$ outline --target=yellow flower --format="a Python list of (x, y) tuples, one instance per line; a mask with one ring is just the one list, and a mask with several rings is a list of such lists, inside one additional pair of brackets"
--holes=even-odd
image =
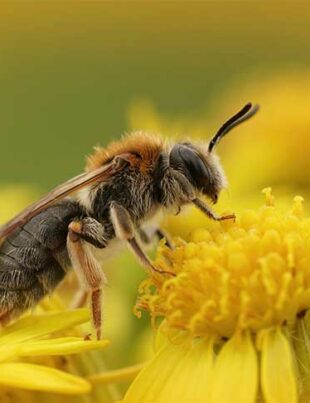
[(104, 347), (108, 344), (107, 340), (96, 341), (86, 340), (82, 337), (49, 337), (50, 334), (58, 333), (72, 327), (83, 323), (89, 321), (89, 313), (88, 309), (80, 309), (72, 311), (29, 316), (21, 319), (0, 331), (0, 397), (3, 387), (9, 387), (40, 391), (46, 391), (65, 394), (82, 394), (90, 392), (91, 388), (91, 384), (81, 377), (67, 373), (55, 368), (30, 362), (34, 357), (45, 356), (70, 355)]
[(295, 197), (293, 207), (283, 212), (276, 207), (270, 189), (266, 189), (266, 204), (259, 209), (242, 211), (235, 222), (223, 222), (209, 230), (197, 229), (189, 242), (179, 241), (173, 251), (161, 244), (156, 263), (162, 270), (175, 272), (176, 276), (172, 278), (156, 275), (142, 283), (137, 306), (150, 312), (154, 324), (161, 320), (159, 333), (165, 335), (155, 356), (136, 378), (127, 392), (123, 403), (252, 403), (256, 402), (279, 403), (293, 403), (309, 401), (310, 395), (310, 290), (310, 218), (304, 217), (302, 197)]

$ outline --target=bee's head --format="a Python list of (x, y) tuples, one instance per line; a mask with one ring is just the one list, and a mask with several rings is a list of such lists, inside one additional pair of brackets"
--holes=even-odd
[(226, 134), (234, 127), (253, 116), (258, 111), (258, 106), (248, 103), (244, 108), (226, 122), (221, 127), (211, 140), (206, 150), (201, 147), (188, 143), (178, 143), (174, 145), (170, 152), (169, 161), (171, 167), (181, 172), (197, 190), (207, 196), (216, 204), (219, 193), (226, 185), (226, 179), (224, 173), (217, 157), (212, 153), (215, 146), (225, 134)]
[(216, 204), (220, 191), (226, 186), (226, 179), (224, 173), (217, 157), (217, 156), (207, 152), (204, 153), (202, 149), (190, 143), (176, 143), (173, 147), (170, 153), (169, 160), (171, 167), (181, 172), (189, 181), (195, 189), (207, 196)]

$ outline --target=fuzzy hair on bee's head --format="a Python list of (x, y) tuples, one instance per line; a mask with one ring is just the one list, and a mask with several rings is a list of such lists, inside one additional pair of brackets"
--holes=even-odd
[(205, 157), (210, 171), (211, 172), (210, 176), (212, 179), (208, 191), (209, 194), (207, 194), (215, 203), (221, 190), (227, 188), (228, 184), (226, 176), (219, 157), (215, 154), (208, 153)]

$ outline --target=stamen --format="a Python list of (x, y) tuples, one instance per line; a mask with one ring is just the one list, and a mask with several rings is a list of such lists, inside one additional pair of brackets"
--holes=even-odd
[(137, 304), (137, 309), (149, 310), (154, 323), (158, 324), (158, 316), (165, 319), (162, 329), (182, 329), (190, 333), (193, 337), (215, 335), (219, 340), (224, 337), (231, 337), (236, 333), (246, 330), (256, 333), (260, 330), (285, 323), (293, 325), (301, 311), (310, 307), (310, 273), (309, 269), (310, 255), (310, 220), (303, 217), (303, 199), (299, 196), (295, 197), (292, 209), (284, 212), (275, 206), (275, 201), (270, 188), (265, 188), (263, 192), (266, 198), (266, 204), (257, 210), (248, 210), (240, 214), (235, 223), (231, 223), (229, 227), (225, 227), (220, 223), (211, 230), (199, 229), (194, 233), (190, 242), (176, 242), (175, 251), (160, 244), (156, 266), (161, 270), (174, 272), (177, 276), (171, 279), (161, 278), (149, 278), (140, 290), (141, 294)]

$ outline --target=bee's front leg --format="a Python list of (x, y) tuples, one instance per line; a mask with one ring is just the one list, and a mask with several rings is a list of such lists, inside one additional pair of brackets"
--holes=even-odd
[(213, 211), (206, 203), (201, 200), (197, 198), (196, 198), (192, 200), (192, 203), (197, 207), (205, 214), (211, 219), (217, 221), (221, 221), (231, 219), (235, 220), (236, 217), (235, 214), (231, 214), (220, 216), (219, 216), (215, 213)]
[[(106, 283), (106, 279), (99, 263), (95, 258), (87, 243), (90, 243), (104, 247), (104, 242), (103, 229), (99, 229), (100, 223), (94, 220), (87, 218), (83, 220), (76, 220), (70, 223), (67, 239), (67, 249), (73, 266), (78, 276), (84, 296), (90, 292), (92, 318), (94, 326), (96, 330), (97, 339), (101, 339), (102, 315), (101, 310), (102, 288)], [(87, 226), (93, 230), (87, 232)], [(97, 235), (99, 239), (95, 239)]]
[(152, 263), (139, 244), (135, 236), (134, 225), (127, 210), (122, 206), (115, 202), (111, 202), (110, 212), (113, 225), (117, 237), (121, 240), (127, 241), (130, 248), (134, 254), (148, 273), (153, 272), (168, 274), (174, 275), (171, 273), (166, 273), (162, 271), (157, 269)]

